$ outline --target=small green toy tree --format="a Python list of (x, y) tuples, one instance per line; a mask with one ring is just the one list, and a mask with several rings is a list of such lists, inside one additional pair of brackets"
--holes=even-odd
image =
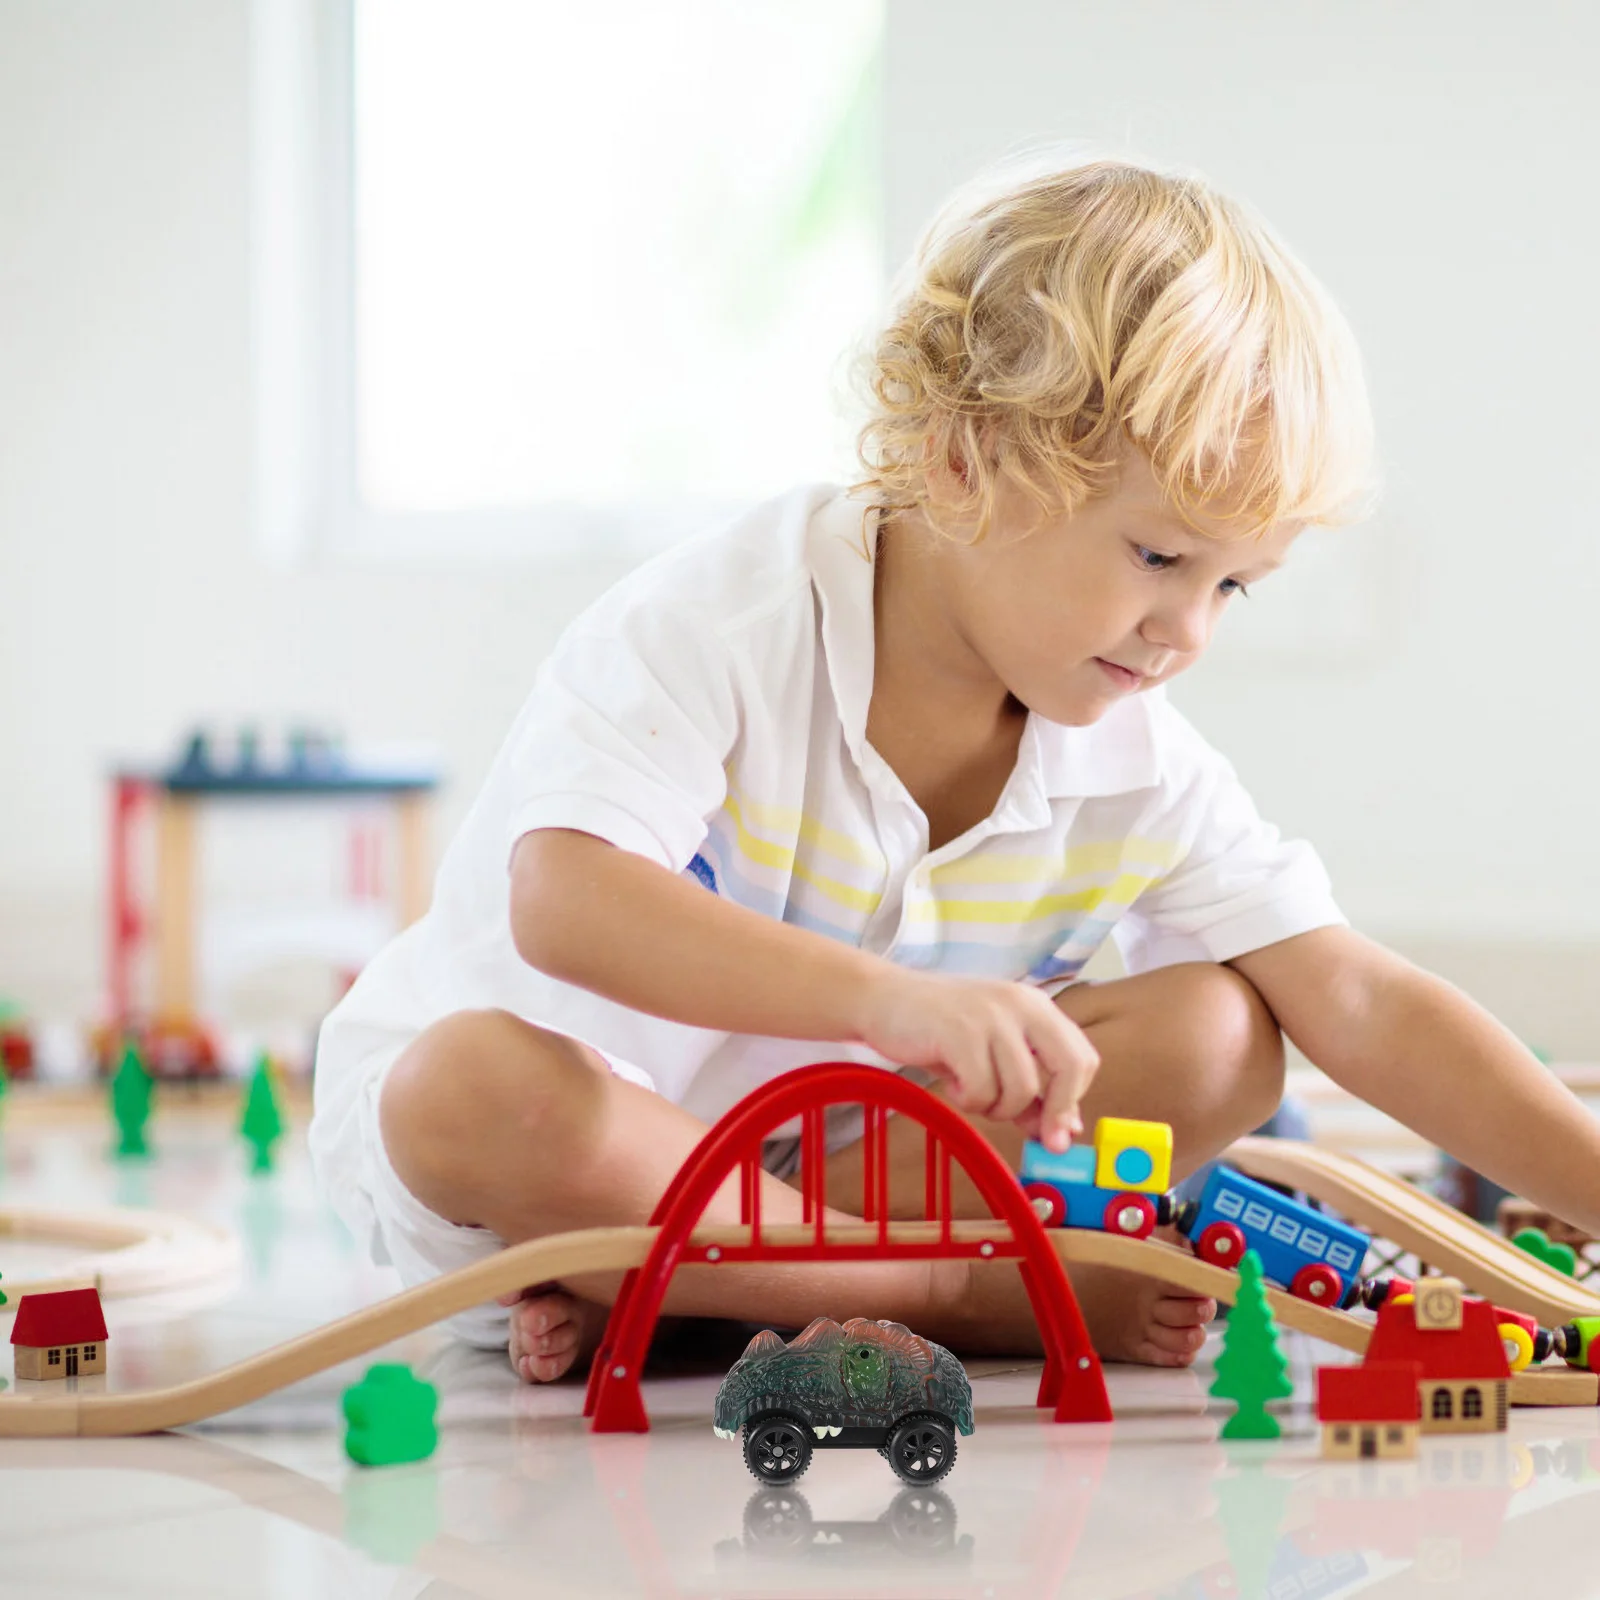
[(431, 1455), (437, 1444), (436, 1412), (438, 1396), (436, 1386), (415, 1377), (405, 1364), (380, 1362), (370, 1367), (361, 1381), (343, 1392), (342, 1409), (348, 1425), (345, 1440), (346, 1454), (360, 1465), (376, 1466), (421, 1460)]
[(1287, 1376), (1287, 1363), (1277, 1344), (1275, 1321), (1265, 1295), (1259, 1254), (1247, 1249), (1239, 1264), (1240, 1289), (1227, 1321), (1223, 1350), (1216, 1363), (1216, 1378), (1209, 1392), (1211, 1396), (1236, 1401), (1238, 1409), (1221, 1430), (1222, 1439), (1276, 1439), (1282, 1434), (1278, 1423), (1266, 1410), (1266, 1401), (1291, 1397), (1294, 1388)]
[(115, 1153), (119, 1157), (137, 1157), (149, 1154), (143, 1131), (151, 1113), (154, 1084), (132, 1040), (126, 1042), (122, 1058), (111, 1082), (111, 1101), (113, 1114), (119, 1130), (119, 1138)]
[(0, 1306), (8, 1305), (8, 1298), (2, 1289), (0, 1292)]
[(257, 1058), (248, 1086), (239, 1130), (253, 1148), (251, 1171), (255, 1173), (271, 1172), (273, 1164), (273, 1146), (282, 1136), (285, 1126), (268, 1056), (263, 1052)]

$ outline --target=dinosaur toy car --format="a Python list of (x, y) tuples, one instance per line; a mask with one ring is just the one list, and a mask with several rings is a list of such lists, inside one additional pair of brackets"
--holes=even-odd
[(822, 1316), (787, 1344), (771, 1329), (757, 1334), (724, 1379), (715, 1402), (714, 1430), (719, 1438), (733, 1438), (743, 1429), (745, 1459), (755, 1477), (768, 1484), (787, 1484), (801, 1476), (817, 1448), (877, 1448), (902, 1481), (925, 1486), (945, 1477), (955, 1462), (957, 1434), (973, 1433), (971, 1388), (962, 1365), (949, 1351), (895, 1322), (853, 1318), (842, 1324)]

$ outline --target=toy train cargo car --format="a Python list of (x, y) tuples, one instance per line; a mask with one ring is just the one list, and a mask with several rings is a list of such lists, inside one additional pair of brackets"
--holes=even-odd
[(1200, 1258), (1214, 1265), (1236, 1268), (1246, 1249), (1254, 1249), (1260, 1257), (1264, 1277), (1298, 1297), (1323, 1306), (1346, 1308), (1356, 1302), (1360, 1288), (1358, 1274), (1370, 1243), (1368, 1236), (1220, 1163), (1213, 1171), (1198, 1200), (1189, 1201), (1179, 1209), (1175, 1226), (1189, 1238)]
[(1600, 1373), (1600, 1316), (1579, 1316), (1555, 1332), (1553, 1343), (1557, 1353), (1572, 1367)]
[(1173, 1142), (1170, 1124), (1104, 1116), (1097, 1121), (1092, 1142), (1056, 1154), (1033, 1139), (1025, 1142), (1020, 1180), (1029, 1202), (1045, 1226), (1095, 1229), (1145, 1239), (1157, 1226), (1172, 1220), (1173, 1198), (1169, 1192)]

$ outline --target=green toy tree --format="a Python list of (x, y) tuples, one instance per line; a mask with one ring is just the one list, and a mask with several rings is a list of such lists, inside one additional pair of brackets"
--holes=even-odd
[(1227, 1321), (1222, 1353), (1216, 1361), (1216, 1378), (1209, 1392), (1211, 1396), (1236, 1401), (1238, 1409), (1221, 1430), (1222, 1439), (1275, 1439), (1281, 1435), (1279, 1424), (1266, 1410), (1268, 1400), (1288, 1398), (1294, 1391), (1287, 1374), (1287, 1363), (1277, 1344), (1275, 1321), (1266, 1298), (1259, 1255), (1253, 1250), (1246, 1250), (1239, 1264), (1240, 1289)]
[(240, 1129), (253, 1151), (251, 1170), (256, 1173), (271, 1172), (273, 1163), (273, 1145), (282, 1137), (285, 1125), (268, 1057), (264, 1052), (257, 1057), (246, 1095)]
[(111, 1102), (113, 1114), (119, 1130), (119, 1138), (115, 1153), (119, 1157), (145, 1156), (149, 1153), (143, 1131), (151, 1113), (154, 1084), (132, 1040), (125, 1044), (123, 1055), (111, 1082)]
[(2, 1289), (0, 1292), (0, 1306), (8, 1305), (8, 1298)]

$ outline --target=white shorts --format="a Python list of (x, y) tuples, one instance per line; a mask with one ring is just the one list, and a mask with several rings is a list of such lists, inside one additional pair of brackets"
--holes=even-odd
[[(430, 1210), (407, 1189), (392, 1167), (383, 1142), (377, 1109), (387, 1069), (373, 1072), (361, 1087), (357, 1118), (362, 1156), (360, 1186), (375, 1218), (376, 1243), (409, 1288), (480, 1261), (504, 1248), (506, 1242), (492, 1230), (449, 1222)], [(509, 1309), (491, 1301), (450, 1318), (444, 1326), (463, 1341), (482, 1348), (505, 1348), (509, 1337)], [(863, 1131), (860, 1105), (838, 1105), (828, 1109), (824, 1142), (829, 1155), (859, 1139)], [(763, 1167), (778, 1178), (788, 1178), (799, 1166), (799, 1137), (779, 1134), (764, 1145)], [(616, 1077), (653, 1090), (652, 1079), (640, 1069), (598, 1051)], [(928, 1076), (906, 1068), (922, 1082)]]

